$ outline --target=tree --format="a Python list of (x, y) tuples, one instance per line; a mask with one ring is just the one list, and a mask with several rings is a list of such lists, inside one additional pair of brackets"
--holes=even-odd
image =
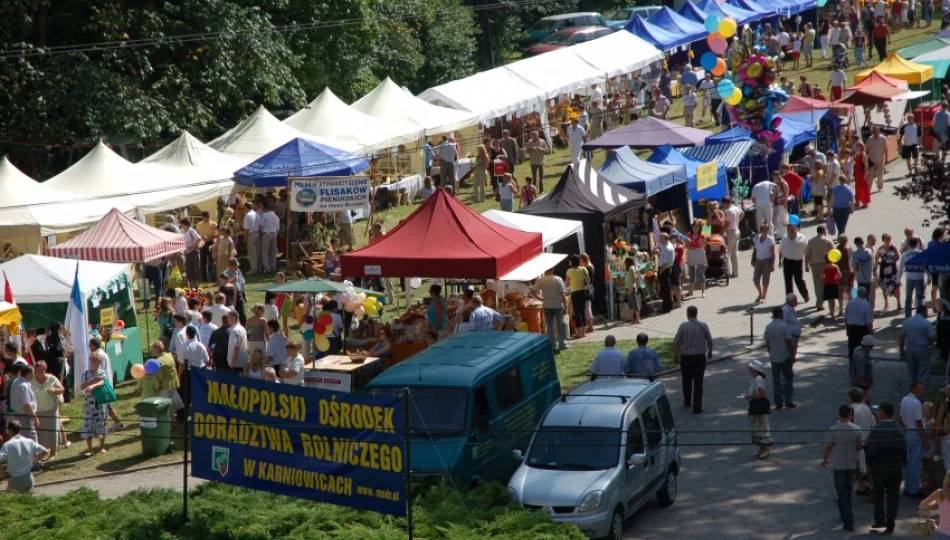
[(915, 197), (923, 202), (922, 208), (930, 214), (930, 218), (942, 225), (950, 225), (950, 168), (934, 153), (926, 153), (921, 156), (921, 166), (912, 174), (910, 182), (894, 188), (897, 195), (905, 201)]

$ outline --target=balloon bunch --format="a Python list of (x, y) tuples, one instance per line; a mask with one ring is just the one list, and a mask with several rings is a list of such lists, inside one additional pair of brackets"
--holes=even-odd
[(735, 20), (731, 18), (727, 18), (723, 19), (715, 15), (709, 15), (704, 21), (704, 26), (710, 33), (706, 40), (711, 52), (705, 53), (701, 56), (700, 61), (701, 66), (707, 71), (718, 77), (723, 75), (726, 71), (727, 67), (726, 61), (719, 56), (725, 53), (728, 46), (727, 39), (735, 35), (738, 26)]
[(769, 145), (780, 139), (782, 133), (779, 129), (782, 119), (775, 116), (788, 99), (787, 92), (777, 87), (771, 87), (776, 78), (775, 61), (764, 55), (764, 51), (759, 45), (754, 48), (742, 45), (735, 48), (729, 60), (734, 68), (734, 81), (728, 81), (734, 89), (731, 94), (723, 94), (722, 87), (726, 81), (720, 82), (720, 95), (724, 95), (730, 116), (735, 123), (749, 130), (755, 139), (764, 144)]
[(309, 315), (304, 318), (304, 321), (300, 328), (305, 341), (309, 341), (313, 340), (316, 348), (322, 352), (326, 352), (330, 347), (329, 337), (334, 333), (334, 323), (332, 313), (325, 311), (321, 311), (316, 318)]
[(143, 364), (136, 364), (131, 367), (131, 374), (134, 379), (140, 379), (147, 375), (154, 375), (159, 372), (161, 365), (157, 359), (151, 358)]

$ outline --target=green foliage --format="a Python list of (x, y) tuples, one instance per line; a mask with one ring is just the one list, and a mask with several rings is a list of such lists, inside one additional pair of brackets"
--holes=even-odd
[[(21, 540), (52, 540), (81, 538), (85, 540), (269, 540), (275, 538), (309, 540), (402, 540), (406, 538), (406, 520), (369, 512), (364, 512), (237, 488), (208, 482), (193, 490), (189, 502), (190, 520), (181, 524), (181, 494), (170, 490), (139, 490), (115, 500), (102, 500), (93, 490), (81, 489), (60, 497), (8, 496), (4, 498), (4, 511), (0, 513), (0, 528), (6, 537)], [(433, 540), (580, 540), (585, 537), (573, 526), (553, 524), (545, 513), (524, 511), (511, 503), (504, 485), (488, 484), (462, 494), (445, 485), (436, 486), (419, 496), (415, 508), (416, 538)]]

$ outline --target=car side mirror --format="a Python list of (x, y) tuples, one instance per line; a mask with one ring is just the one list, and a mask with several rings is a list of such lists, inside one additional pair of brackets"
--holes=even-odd
[(519, 461), (523, 461), (524, 458), (523, 453), (520, 449), (514, 449), (511, 451), (511, 455), (515, 460)]
[(628, 466), (632, 467), (638, 465), (643, 465), (647, 462), (647, 458), (646, 454), (634, 454), (629, 458), (627, 462)]

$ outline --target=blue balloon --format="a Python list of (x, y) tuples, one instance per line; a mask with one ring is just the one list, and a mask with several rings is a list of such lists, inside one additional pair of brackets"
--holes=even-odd
[(710, 15), (705, 18), (704, 23), (705, 28), (708, 32), (713, 33), (717, 33), (721, 22), (721, 18), (715, 15)]
[(158, 360), (153, 358), (148, 360), (145, 364), (145, 370), (146, 374), (152, 375), (157, 374), (160, 368), (160, 364)]
[(699, 78), (697, 73), (693, 71), (689, 70), (683, 73), (682, 78), (682, 84), (687, 85), (696, 86)]
[(717, 91), (719, 95), (723, 97), (727, 97), (731, 95), (734, 91), (735, 87), (734, 83), (729, 79), (722, 79), (717, 86)]
[(716, 67), (718, 58), (714, 53), (710, 52), (706, 52), (701, 56), (700, 61), (701, 66), (706, 70), (710, 71)]
[(801, 220), (799, 216), (797, 215), (790, 215), (789, 218), (789, 224), (796, 226), (800, 226)]

